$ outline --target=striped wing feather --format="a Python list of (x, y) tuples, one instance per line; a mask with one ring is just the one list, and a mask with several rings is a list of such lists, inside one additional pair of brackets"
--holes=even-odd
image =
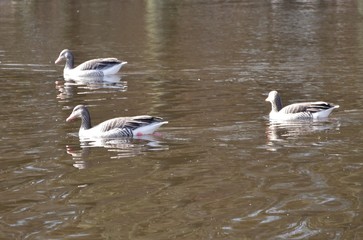
[(126, 117), (114, 118), (101, 123), (99, 126), (101, 131), (106, 132), (117, 128), (121, 129), (126, 128), (132, 130), (133, 130), (140, 127), (148, 125), (155, 122), (162, 122), (163, 120), (162, 118), (149, 116), (147, 115), (142, 115), (144, 116)]
[(115, 58), (101, 58), (97, 59), (93, 59), (85, 62), (76, 67), (79, 70), (103, 70), (119, 64), (121, 63), (121, 61)]
[(280, 112), (287, 114), (300, 113), (305, 112), (314, 113), (326, 110), (333, 107), (334, 106), (330, 104), (325, 102), (307, 102), (303, 103), (297, 103), (289, 105), (281, 109)]

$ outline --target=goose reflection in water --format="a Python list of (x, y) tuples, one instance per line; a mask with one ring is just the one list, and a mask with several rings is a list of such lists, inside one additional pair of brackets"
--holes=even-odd
[[(60, 92), (57, 97), (57, 98), (61, 99), (65, 99), (75, 95), (78, 90), (84, 90), (77, 93), (96, 93), (98, 92), (94, 90), (105, 89), (119, 91), (123, 91), (121, 92), (127, 91), (127, 81), (121, 81), (121, 76), (117, 75), (108, 75), (110, 76), (96, 77), (88, 77), (66, 78), (64, 83), (62, 80), (62, 82), (56, 81), (56, 88)], [(88, 90), (93, 90), (92, 92)]]
[(337, 121), (331, 120), (315, 120), (311, 121), (307, 120), (303, 120), (299, 121), (269, 121), (266, 128), (267, 144), (269, 146), (269, 150), (275, 151), (279, 142), (283, 147), (289, 140), (293, 140), (306, 135), (315, 133), (320, 132), (332, 130), (339, 130), (341, 124)]
[(80, 84), (91, 84), (112, 83), (116, 83), (120, 82), (121, 78), (121, 76), (119, 75), (108, 75), (104, 76), (86, 76), (88, 77), (83, 76), (79, 76), (73, 77), (75, 76), (69, 77), (64, 77), (64, 80), (67, 82), (74, 82)]
[(135, 136), (132, 138), (104, 139), (84, 140), (80, 140), (80, 145), (66, 145), (66, 150), (69, 155), (71, 155), (74, 162), (73, 165), (75, 168), (82, 169), (89, 167), (92, 163), (87, 160), (91, 153), (93, 148), (97, 148), (102, 147), (108, 150), (107, 151), (115, 153), (115, 155), (110, 158), (119, 158), (134, 157), (138, 155), (142, 154), (148, 151), (160, 151), (169, 150), (169, 146), (164, 144), (162, 140), (163, 136), (151, 135), (145, 135), (141, 136)]

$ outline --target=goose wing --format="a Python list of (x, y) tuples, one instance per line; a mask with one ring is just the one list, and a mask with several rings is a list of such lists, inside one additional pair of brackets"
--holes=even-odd
[(85, 62), (81, 64), (76, 67), (77, 70), (83, 70), (81, 71), (88, 70), (104, 70), (106, 69), (122, 63), (121, 61), (115, 58), (100, 58), (96, 59), (93, 59)]
[(313, 102), (297, 103), (289, 105), (281, 109), (280, 112), (287, 114), (292, 114), (306, 112), (310, 113), (314, 113), (330, 109), (330, 108), (334, 108), (335, 106), (329, 103), (320, 101), (318, 102)]
[(101, 123), (97, 126), (95, 127), (99, 127), (101, 132), (105, 132), (110, 131), (116, 129), (125, 129), (134, 130), (140, 127), (141, 127), (154, 123), (159, 122), (163, 122), (163, 119), (159, 117), (155, 117), (147, 115), (141, 115), (143, 116), (128, 117), (124, 117), (114, 118)]

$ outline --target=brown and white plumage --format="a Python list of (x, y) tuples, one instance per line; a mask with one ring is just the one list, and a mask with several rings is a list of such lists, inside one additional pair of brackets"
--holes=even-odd
[(271, 91), (265, 101), (271, 102), (272, 109), (268, 117), (272, 120), (288, 120), (311, 119), (318, 119), (327, 118), (332, 111), (340, 106), (329, 103), (321, 101), (313, 102), (308, 102), (296, 103), (283, 107), (282, 103), (281, 98), (277, 91)]
[(116, 74), (120, 70), (123, 65), (127, 64), (127, 62), (121, 61), (115, 58), (103, 58), (93, 59), (85, 62), (81, 64), (74, 68), (74, 57), (71, 51), (67, 49), (64, 49), (54, 63), (56, 64), (63, 60), (67, 61), (66, 62), (63, 73), (64, 77), (102, 77), (108, 75)]
[(81, 126), (79, 132), (79, 137), (83, 139), (86, 138), (111, 138), (128, 137), (139, 136), (149, 134), (153, 134), (159, 127), (168, 122), (159, 117), (155, 117), (147, 115), (143, 115), (130, 117), (120, 117), (107, 120), (93, 127), (92, 128), (90, 115), (88, 109), (83, 105), (77, 105), (73, 110), (69, 117), (65, 121), (69, 122), (77, 118), (81, 118)]

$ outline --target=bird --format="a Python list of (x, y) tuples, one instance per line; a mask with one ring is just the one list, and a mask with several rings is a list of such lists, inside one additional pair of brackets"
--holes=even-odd
[(124, 65), (128, 63), (125, 61), (121, 61), (116, 58), (101, 58), (89, 60), (81, 64), (74, 68), (74, 57), (71, 51), (67, 49), (63, 49), (55, 61), (55, 65), (64, 60), (66, 61), (63, 73), (63, 77), (101, 77), (116, 74), (120, 69)]
[(327, 118), (332, 111), (336, 108), (339, 108), (339, 105), (336, 105), (322, 101), (310, 102), (306, 102), (296, 103), (283, 107), (280, 95), (277, 91), (273, 90), (269, 94), (265, 101), (271, 102), (272, 109), (269, 115), (269, 120), (295, 120), (322, 119)]
[(110, 119), (100, 123), (92, 128), (90, 113), (85, 105), (77, 105), (73, 110), (69, 117), (66, 120), (66, 122), (70, 122), (78, 118), (82, 119), (81, 120), (81, 125), (79, 131), (79, 137), (82, 139), (89, 139), (98, 138), (105, 139), (109, 138), (132, 137), (136, 136), (139, 137), (145, 135), (150, 135), (154, 133), (157, 129), (163, 125), (168, 123), (168, 121), (165, 121), (161, 118), (147, 115), (143, 115), (130, 117), (119, 117)]

